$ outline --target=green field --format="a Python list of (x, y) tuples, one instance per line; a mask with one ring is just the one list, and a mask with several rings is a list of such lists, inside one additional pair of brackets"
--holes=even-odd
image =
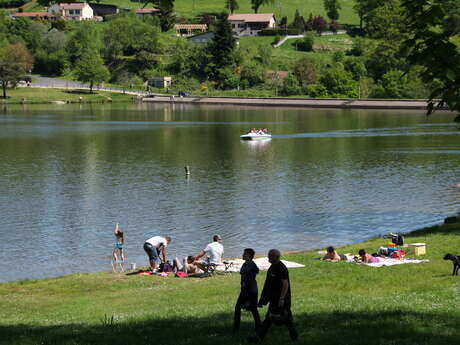
[[(243, 313), (240, 335), (232, 335), (232, 316), (234, 303), (239, 291), (239, 274), (218, 275), (208, 278), (189, 278), (183, 279), (108, 273), (90, 274), (78, 274), (33, 281), (24, 281), (0, 284), (0, 344), (108, 344), (112, 345), (147, 344), (243, 344), (252, 331), (252, 321), (249, 313)], [(420, 345), (456, 345), (460, 336), (460, 276), (451, 277), (452, 263), (441, 259), (448, 252), (459, 254), (460, 224), (427, 228), (405, 237), (407, 242), (427, 242), (427, 263), (376, 268), (343, 262), (333, 263), (314, 260), (320, 256), (315, 251), (285, 255), (286, 259), (306, 264), (306, 268), (290, 269), (294, 316), (300, 335), (299, 344), (353, 344), (386, 345), (391, 344)], [(356, 253), (361, 247), (372, 253), (389, 240), (380, 238), (341, 248), (340, 252)], [(273, 327), (264, 344), (278, 344), (289, 343), (287, 330)], [(258, 278), (260, 287), (264, 281), (265, 271)]]
[(42, 88), (28, 88), (23, 87), (15, 89), (7, 89), (7, 99), (0, 98), (0, 103), (34, 103), (63, 102), (101, 103), (110, 102), (129, 102), (133, 100), (133, 95), (119, 93), (100, 91), (95, 90), (90, 95), (89, 90), (60, 89)]
[[(258, 13), (269, 13), (273, 12), (278, 20), (283, 16), (288, 16), (289, 20), (293, 18), (296, 9), (299, 9), (300, 13), (307, 19), (309, 14), (326, 16), (323, 6), (323, 0), (275, 0), (273, 5), (261, 6)], [(225, 0), (175, 0), (175, 10), (177, 15), (181, 17), (194, 17), (199, 16), (205, 13), (218, 13), (225, 9)], [(340, 16), (339, 23), (358, 24), (358, 17), (353, 9), (354, 0), (341, 0), (342, 9), (339, 12)], [(101, 4), (114, 4), (121, 8), (138, 8), (144, 5), (139, 2), (135, 2), (128, 0), (102, 0)], [(239, 8), (235, 13), (252, 13), (251, 4), (249, 0), (238, 0)], [(153, 7), (149, 3), (146, 7)]]

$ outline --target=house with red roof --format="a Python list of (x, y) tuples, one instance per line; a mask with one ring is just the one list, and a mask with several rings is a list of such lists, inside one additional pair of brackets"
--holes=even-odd
[(276, 21), (275, 17), (273, 13), (258, 13), (254, 14), (233, 14), (229, 15), (228, 19), (232, 27), (233, 35), (240, 36), (256, 36), (261, 30), (266, 29), (274, 28), (276, 25)]
[(83, 3), (58, 3), (53, 5), (49, 7), (48, 12), (50, 15), (54, 15), (58, 18), (69, 20), (77, 20), (77, 21), (93, 19), (94, 15), (93, 10), (90, 5), (85, 2)]

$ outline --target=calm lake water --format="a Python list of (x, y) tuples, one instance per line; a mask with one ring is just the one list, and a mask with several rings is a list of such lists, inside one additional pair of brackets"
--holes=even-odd
[[(460, 132), (452, 121), (454, 115), (439, 113), (428, 119), (423, 112), (399, 111), (356, 111), (250, 107), (131, 104), (127, 105), (100, 105), (22, 106), (5, 108), (0, 111), (0, 281), (47, 277), (76, 272), (111, 270), (110, 259), (114, 243), (113, 226), (117, 221), (126, 232), (126, 261), (146, 266), (147, 258), (142, 249), (143, 241), (154, 235), (170, 235), (173, 239), (169, 251), (170, 257), (197, 254), (216, 232), (222, 235), (227, 257), (239, 256), (244, 247), (254, 247), (260, 254), (273, 247), (285, 250), (309, 249), (356, 242), (392, 231), (408, 231), (439, 222), (460, 209), (459, 167), (460, 159)], [(241, 142), (238, 136), (252, 127), (268, 127), (274, 135), (270, 142)], [(191, 177), (185, 178), (184, 165), (191, 166)]]

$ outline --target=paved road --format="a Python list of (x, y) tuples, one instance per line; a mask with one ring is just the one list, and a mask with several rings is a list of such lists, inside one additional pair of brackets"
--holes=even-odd
[(284, 106), (297, 107), (320, 108), (364, 109), (394, 109), (417, 110), (426, 110), (428, 104), (423, 100), (369, 100), (347, 99), (311, 99), (289, 98), (247, 98), (225, 97), (165, 97), (159, 96), (152, 98), (143, 98), (144, 102), (188, 103), (197, 104), (217, 104), (267, 106)]
[[(33, 81), (31, 85), (32, 87), (53, 88), (76, 89), (89, 89), (89, 84), (80, 83), (75, 81), (59, 79), (55, 78), (44, 77), (36, 75), (32, 75)], [(117, 88), (102, 87), (98, 86), (94, 86), (93, 89), (97, 90), (121, 93), (125, 93), (134, 95), (145, 96), (148, 94), (146, 91), (136, 90), (125, 90)]]

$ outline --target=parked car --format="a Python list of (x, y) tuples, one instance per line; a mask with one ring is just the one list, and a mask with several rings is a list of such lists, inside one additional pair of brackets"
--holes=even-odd
[(190, 96), (190, 93), (183, 91), (179, 91), (178, 94), (180, 97), (186, 97)]

